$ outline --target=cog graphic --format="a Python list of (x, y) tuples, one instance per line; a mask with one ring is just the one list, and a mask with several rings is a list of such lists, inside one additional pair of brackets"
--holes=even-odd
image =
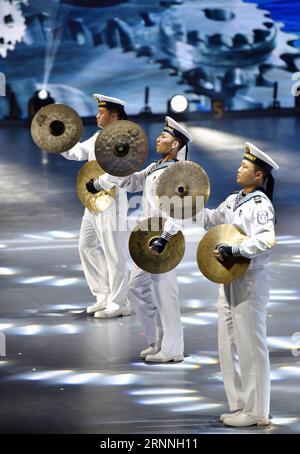
[(4, 0), (0, 2), (0, 56), (5, 59), (9, 50), (14, 50), (16, 44), (22, 41), (26, 30), (25, 18), (23, 16), (21, 9), (21, 3), (27, 4), (27, 0)]
[[(205, 64), (211, 66), (221, 67), (232, 66), (233, 62), (237, 66), (248, 66), (252, 63), (256, 64), (268, 58), (268, 63), (282, 66), (283, 62), (280, 58), (280, 54), (288, 52), (292, 53), (296, 50), (288, 44), (288, 40), (296, 37), (282, 32), (280, 29), (283, 24), (275, 24), (266, 11), (258, 8), (255, 4), (247, 4), (239, 1), (233, 2), (226, 2), (206, 1), (188, 2), (184, 5), (170, 8), (167, 15), (164, 15), (160, 24), (161, 33), (164, 38), (164, 51), (171, 55), (176, 55), (176, 42), (181, 41), (190, 45), (193, 56), (193, 61), (198, 65)], [(183, 24), (180, 31), (179, 23)]]
[(289, 73), (297, 70), (296, 62), (300, 52), (291, 44), (298, 36), (281, 31), (284, 24), (274, 22), (267, 11), (259, 8), (255, 4), (245, 3), (240, 0), (188, 0), (184, 2), (170, 2), (166, 10), (158, 14), (149, 12), (142, 16), (144, 21), (129, 22), (120, 18), (115, 18), (107, 22), (102, 32), (103, 42), (107, 42), (112, 47), (119, 46), (126, 52), (131, 50), (136, 52), (138, 56), (148, 56), (150, 65), (153, 61), (160, 64), (162, 69), (168, 68), (181, 78), (182, 82), (190, 86), (188, 92), (201, 96), (216, 97), (220, 96), (232, 102), (238, 97), (238, 104), (253, 105), (256, 97), (249, 98), (247, 92), (252, 87), (256, 87), (255, 93), (270, 91), (272, 84), (266, 70), (270, 68), (282, 68), (281, 75), (286, 72), (288, 78)]
[[(283, 24), (273, 21), (268, 12), (251, 3), (246, 3), (241, 0), (154, 0), (142, 2), (138, 0), (113, 2), (111, 7), (103, 8), (99, 16), (94, 14), (94, 10), (77, 6), (74, 15), (62, 15), (60, 27), (65, 30), (60, 42), (53, 40), (53, 46), (63, 46), (63, 52), (56, 53), (54, 74), (66, 74), (66, 54), (72, 61), (75, 85), (77, 78), (75, 68), (92, 84), (99, 70), (91, 66), (90, 61), (96, 61), (96, 66), (101, 62), (103, 69), (101, 75), (108, 87), (117, 79), (114, 89), (121, 98), (124, 93), (118, 91), (118, 77), (134, 91), (133, 85), (153, 87), (151, 96), (158, 105), (168, 96), (178, 92), (189, 94), (189, 100), (209, 109), (211, 99), (223, 99), (228, 108), (237, 109), (266, 107), (271, 102), (274, 83), (278, 81), (278, 95), (284, 94), (292, 73), (300, 70), (300, 51), (291, 44), (298, 36), (282, 31)], [(25, 23), (21, 11), (22, 0), (0, 0), (0, 56), (5, 57), (21, 39), (25, 31)], [(42, 30), (39, 43), (47, 46), (45, 39), (50, 30), (47, 17), (51, 17), (50, 2), (45, 2), (44, 13), (34, 10), (34, 18)], [(79, 0), (61, 0), (67, 9), (72, 5), (86, 5), (90, 3)], [(7, 23), (9, 13), (13, 21)], [(285, 96), (287, 105), (292, 101)], [(30, 27), (34, 27), (34, 21), (30, 20)], [(135, 76), (143, 73), (144, 79)], [(85, 57), (86, 65), (80, 64)], [(115, 79), (110, 74), (119, 74)]]

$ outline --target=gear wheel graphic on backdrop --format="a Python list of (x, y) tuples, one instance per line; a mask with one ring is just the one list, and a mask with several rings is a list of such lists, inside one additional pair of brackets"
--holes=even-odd
[[(260, 99), (260, 95), (272, 85), (267, 78), (266, 68), (281, 68), (281, 78), (286, 73), (286, 78), (290, 78), (290, 72), (295, 70), (296, 60), (300, 52), (290, 44), (298, 36), (281, 31), (284, 24), (274, 22), (267, 11), (259, 8), (254, 4), (244, 3), (238, 0), (225, 2), (201, 0), (196, 3), (189, 1), (182, 5), (172, 7), (162, 18), (160, 25), (162, 48), (165, 53), (169, 55), (169, 64), (178, 68), (183, 68), (181, 72), (183, 80), (191, 85), (197, 94), (206, 94), (210, 92), (210, 96), (221, 91), (227, 97), (231, 99), (236, 98), (241, 102), (256, 101)], [(181, 46), (185, 45), (185, 52), (180, 54), (178, 50), (178, 40)], [(187, 55), (189, 55), (189, 68), (184, 70), (187, 63)], [(249, 99), (249, 89), (252, 95)]]
[(283, 24), (275, 23), (269, 16), (268, 11), (259, 9), (256, 4), (245, 3), (237, 1), (223, 2), (215, 1), (187, 2), (183, 5), (170, 8), (167, 15), (163, 15), (160, 25), (161, 32), (164, 37), (163, 44), (165, 52), (173, 56), (177, 55), (176, 37), (178, 33), (178, 24), (182, 23), (181, 40), (191, 45), (194, 63), (218, 67), (223, 67), (235, 65), (248, 66), (268, 59), (269, 64), (281, 66), (285, 65), (280, 57), (284, 53), (294, 53), (295, 49), (287, 43), (296, 36), (281, 32)]
[(0, 1), (0, 56), (5, 59), (9, 50), (14, 50), (16, 44), (22, 41), (26, 30), (25, 18), (23, 16), (21, 9), (21, 3), (27, 4), (27, 0), (12, 0), (11, 2), (7, 0)]
[[(149, 13), (144, 17), (145, 23), (138, 22), (131, 23), (121, 18), (107, 21), (102, 43), (116, 34), (117, 38), (108, 44), (112, 47), (121, 46), (125, 53), (129, 50), (135, 51), (138, 57), (142, 55), (149, 57), (149, 63), (154, 62), (160, 64), (162, 69), (168, 68), (181, 78), (182, 82), (190, 86), (188, 93), (213, 97), (220, 94), (232, 104), (231, 108), (262, 107), (261, 98), (267, 103), (271, 98), (271, 84), (266, 73), (266, 68), (281, 68), (289, 78), (289, 73), (295, 71), (299, 50), (291, 45), (292, 41), (297, 39), (297, 35), (281, 31), (284, 24), (273, 21), (268, 11), (258, 8), (256, 4), (246, 3), (239, 0), (189, 0), (182, 2), (170, 4), (168, 9), (161, 13)], [(121, 43), (118, 36), (123, 36)], [(250, 89), (252, 96), (247, 96)]]

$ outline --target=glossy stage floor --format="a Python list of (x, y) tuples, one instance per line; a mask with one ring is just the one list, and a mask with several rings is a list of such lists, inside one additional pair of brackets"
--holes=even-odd
[[(48, 163), (31, 141), (29, 130), (15, 127), (0, 129), (1, 166), (0, 171), (1, 203), (0, 277), (1, 289), (0, 426), (0, 433), (54, 433), (143, 434), (300, 433), (299, 387), (300, 383), (300, 288), (299, 175), (300, 167), (299, 140), (300, 118), (263, 118), (259, 119), (234, 119), (221, 121), (203, 121), (200, 125), (189, 123), (195, 138), (190, 158), (200, 163), (208, 172), (212, 185), (211, 197), (208, 206), (213, 207), (236, 187), (234, 181), (235, 169), (241, 159), (243, 143), (248, 140), (269, 151), (281, 167), (277, 174), (276, 206), (277, 210), (277, 243), (269, 267), (271, 289), (268, 320), (268, 341), (272, 371), (271, 427), (264, 428), (230, 429), (218, 421), (218, 415), (228, 409), (219, 368), (217, 345), (217, 286), (203, 277), (198, 270), (195, 259), (196, 246), (203, 232), (196, 227), (186, 229), (187, 247), (184, 259), (177, 269), (185, 337), (185, 359), (183, 363), (159, 365), (146, 364), (139, 360), (139, 353), (146, 345), (135, 316), (101, 321), (85, 315), (84, 310), (93, 300), (83, 276), (77, 247), (82, 208), (76, 196), (76, 175), (82, 163), (69, 162), (56, 155), (47, 155)], [(143, 125), (152, 142), (160, 130), (160, 124)], [(89, 136), (96, 128), (85, 127), (85, 137)], [(149, 161), (156, 159), (152, 151)]]

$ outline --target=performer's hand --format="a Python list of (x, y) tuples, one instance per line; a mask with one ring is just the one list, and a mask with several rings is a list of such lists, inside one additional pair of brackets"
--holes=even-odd
[(90, 193), (95, 194), (101, 191), (101, 187), (97, 181), (98, 180), (92, 179), (87, 183), (86, 184), (86, 188)]
[(214, 258), (215, 256), (218, 260), (223, 262), (233, 258), (232, 248), (233, 247), (226, 244), (219, 244), (221, 245), (217, 245), (216, 249), (213, 252)]
[(239, 248), (239, 246), (237, 245), (230, 246), (226, 244), (219, 244), (213, 252), (214, 257), (228, 270), (232, 268), (236, 263), (245, 263), (249, 262), (249, 259), (245, 258), (246, 257), (241, 256)]
[(218, 261), (223, 262), (224, 260), (222, 254), (218, 251), (220, 250), (216, 249), (213, 251), (213, 255)]
[(164, 250), (168, 241), (164, 238), (160, 237), (160, 238), (154, 241), (149, 248), (152, 255), (157, 255), (161, 254)]

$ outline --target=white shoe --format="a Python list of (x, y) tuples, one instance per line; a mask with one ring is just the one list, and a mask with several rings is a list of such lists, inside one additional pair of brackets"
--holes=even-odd
[(242, 412), (242, 409), (239, 409), (233, 412), (227, 413), (225, 413), (221, 414), (219, 419), (220, 419), (221, 422), (223, 422), (225, 418), (238, 415), (239, 414)]
[(222, 421), (226, 425), (236, 427), (243, 427), (256, 425), (259, 426), (268, 426), (270, 423), (269, 418), (266, 416), (260, 418), (252, 416), (248, 414), (241, 412), (241, 413), (235, 416), (229, 416)]
[(97, 300), (97, 301), (94, 305), (88, 306), (86, 311), (87, 313), (88, 314), (93, 315), (95, 312), (100, 311), (106, 308), (107, 302), (106, 298), (102, 298), (102, 300)]
[(109, 303), (105, 309), (95, 312), (94, 315), (95, 318), (100, 319), (113, 318), (121, 316), (128, 316), (131, 314), (131, 310), (130, 306), (126, 305), (127, 306), (119, 306), (118, 304), (114, 303)]
[(182, 355), (172, 356), (168, 356), (166, 355), (161, 351), (155, 354), (150, 354), (145, 357), (145, 361), (147, 362), (158, 363), (177, 362), (183, 361), (184, 360), (184, 356)]
[(141, 359), (145, 359), (147, 355), (152, 355), (156, 354), (159, 350), (159, 348), (158, 344), (151, 344), (151, 345), (142, 351), (141, 350), (140, 357)]

